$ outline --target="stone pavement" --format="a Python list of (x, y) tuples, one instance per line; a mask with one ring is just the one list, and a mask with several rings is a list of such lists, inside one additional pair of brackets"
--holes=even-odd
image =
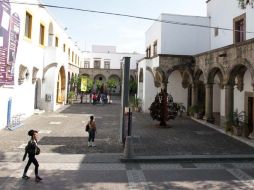
[(30, 179), (26, 181), (21, 179), (21, 177), (25, 162), (17, 161), (14, 159), (22, 157), (22, 153), (3, 153), (0, 158), (0, 189), (9, 190), (52, 189), (74, 190), (78, 189), (93, 190), (110, 190), (114, 189), (118, 190), (155, 190), (168, 189), (173, 190), (208, 189), (217, 190), (226, 189), (231, 190), (238, 189), (250, 190), (254, 188), (254, 162), (236, 163), (235, 162), (229, 163), (121, 163), (116, 160), (108, 159), (110, 157), (117, 157), (117, 154), (109, 154), (99, 157), (104, 154), (90, 154), (91, 158), (96, 157), (101, 159), (90, 159), (90, 162), (85, 162), (87, 154), (69, 154), (43, 153), (37, 157), (41, 166), (39, 172), (44, 181), (37, 183), (34, 180), (33, 165), (28, 172)]
[[(24, 126), (13, 131), (0, 130), (0, 189), (22, 189), (26, 190), (33, 189), (92, 189), (96, 190), (111, 189), (179, 189), (187, 190), (194, 189), (254, 189), (254, 161), (237, 162), (233, 160), (229, 162), (211, 163), (184, 162), (178, 163), (160, 162), (144, 163), (140, 162), (134, 163), (123, 163), (119, 161), (123, 154), (123, 147), (119, 142), (119, 127), (120, 105), (117, 100), (112, 104), (105, 105), (75, 104), (66, 106), (54, 113), (47, 113), (32, 116), (24, 121)], [(136, 156), (189, 156), (201, 155), (205, 156), (222, 155), (250, 155), (254, 154), (253, 148), (230, 137), (187, 118), (178, 118), (170, 123), (171, 128), (158, 128), (158, 122), (152, 120), (148, 114), (140, 113), (134, 113), (133, 120), (134, 152)], [(26, 133), (30, 129), (36, 129), (40, 131), (40, 139), (38, 143), (42, 152), (38, 157), (40, 164), (40, 175), (44, 178), (43, 182), (38, 184), (34, 182), (33, 165), (29, 171), (30, 180), (24, 181), (21, 177), (25, 162), (21, 161), (25, 146), (29, 138)], [(98, 131), (96, 138), (97, 148), (87, 148), (87, 134), (84, 127), (91, 114), (95, 115)]]

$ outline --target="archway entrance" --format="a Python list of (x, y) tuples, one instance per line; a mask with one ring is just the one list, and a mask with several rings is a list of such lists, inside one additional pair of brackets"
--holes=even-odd
[(60, 69), (58, 76), (57, 85), (57, 92), (56, 101), (59, 105), (60, 104), (64, 103), (65, 99), (65, 95), (66, 81), (65, 70), (63, 66)]

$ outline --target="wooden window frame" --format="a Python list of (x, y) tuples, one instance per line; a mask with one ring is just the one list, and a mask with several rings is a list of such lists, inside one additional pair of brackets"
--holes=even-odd
[[(26, 18), (25, 23), (25, 37), (29, 38), (27, 39), (32, 39), (32, 31), (33, 21), (33, 17), (31, 13), (27, 11), (26, 10), (26, 15), (25, 20)], [(27, 19), (28, 18), (30, 19)]]
[(45, 46), (45, 25), (41, 23), (40, 24), (40, 30), (39, 39), (39, 43), (41, 46)]
[[(233, 37), (234, 43), (240, 43), (246, 40), (246, 13), (243, 14), (233, 19), (233, 30), (234, 28)], [(237, 41), (237, 35), (242, 35), (237, 31), (235, 31), (237, 26), (237, 23), (241, 22), (242, 20), (244, 25), (243, 32), (243, 38), (241, 42), (241, 40)]]

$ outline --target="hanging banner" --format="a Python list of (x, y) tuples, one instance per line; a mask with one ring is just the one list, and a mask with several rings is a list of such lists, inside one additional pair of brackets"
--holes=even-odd
[(86, 92), (87, 90), (88, 78), (86, 77), (82, 77), (81, 80), (81, 92)]
[(15, 64), (18, 45), (20, 29), (20, 20), (18, 14), (16, 13), (11, 14), (11, 7), (9, 1), (10, 0), (6, 0), (4, 1), (0, 1), (0, 85), (14, 85), (14, 68)]

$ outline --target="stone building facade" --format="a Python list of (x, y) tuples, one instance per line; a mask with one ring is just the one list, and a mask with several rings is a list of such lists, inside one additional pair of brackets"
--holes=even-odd
[[(181, 46), (174, 44), (169, 48), (163, 47), (163, 38), (155, 40), (161, 36), (152, 34), (156, 30), (167, 34), (168, 31), (162, 31), (165, 27), (154, 29), (154, 25), (147, 31), (147, 44), (151, 44), (151, 40), (149, 36), (155, 36), (152, 41), (161, 41), (161, 44), (147, 46), (147, 53), (146, 58), (139, 62), (138, 70), (139, 76), (139, 84), (138, 95), (143, 101), (143, 110), (147, 111), (155, 96), (162, 88), (172, 94), (175, 102), (181, 102), (187, 107), (198, 105), (204, 108), (205, 118), (208, 122), (215, 122), (222, 126), (232, 119), (233, 112), (238, 112), (246, 113), (249, 132), (253, 131), (254, 105), (253, 86), (254, 88), (254, 32), (254, 25), (251, 21), (254, 15), (254, 9), (250, 7), (243, 9), (239, 7), (237, 1), (226, 0), (222, 1), (218, 0), (210, 0), (206, 2), (208, 7), (207, 23), (210, 28), (203, 30), (202, 43), (198, 40), (195, 42), (188, 41), (185, 36), (174, 35), (170, 38), (179, 39)], [(203, 48), (188, 50), (187, 51), (182, 41), (186, 40), (187, 45), (190, 49), (192, 43), (195, 43), (192, 48), (197, 44), (202, 44)], [(195, 30), (199, 30), (199, 27), (192, 26), (188, 38), (196, 38)], [(221, 11), (225, 7), (230, 7), (229, 12)], [(179, 28), (172, 27), (167, 30), (174, 30), (178, 31)], [(190, 24), (196, 24), (195, 17)], [(182, 15), (179, 19), (185, 20)], [(152, 48), (157, 48), (157, 50), (152, 50)], [(150, 86), (153, 82), (153, 87)], [(223, 20), (218, 18), (224, 18)]]

